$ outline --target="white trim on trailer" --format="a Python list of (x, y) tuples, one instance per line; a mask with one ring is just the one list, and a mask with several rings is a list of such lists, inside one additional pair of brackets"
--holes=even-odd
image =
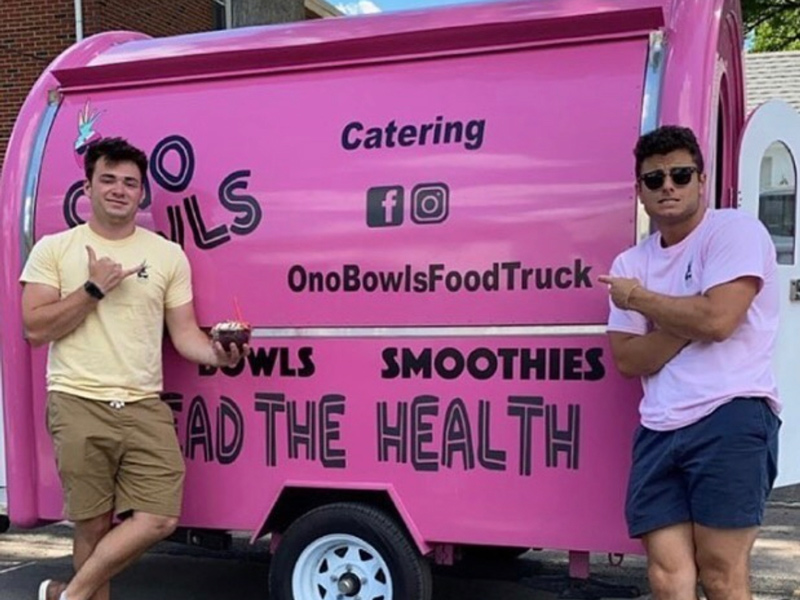
[(536, 337), (587, 336), (605, 335), (607, 330), (605, 323), (585, 325), (480, 326), (384, 327), (321, 327), (277, 328), (255, 327), (252, 333), (252, 339), (291, 338), (357, 338), (452, 337), (513, 337), (517, 336)]

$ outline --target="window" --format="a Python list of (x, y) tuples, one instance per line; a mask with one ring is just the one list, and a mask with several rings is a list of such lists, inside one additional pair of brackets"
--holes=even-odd
[(775, 142), (767, 150), (762, 160), (761, 167), (759, 205), (759, 218), (767, 228), (775, 244), (778, 264), (794, 265), (796, 237), (796, 219), (797, 209), (796, 205), (797, 187), (796, 167), (791, 153), (786, 145), (780, 142)]
[(213, 25), (215, 30), (230, 29), (229, 10), (230, 0), (212, 0), (213, 20)]

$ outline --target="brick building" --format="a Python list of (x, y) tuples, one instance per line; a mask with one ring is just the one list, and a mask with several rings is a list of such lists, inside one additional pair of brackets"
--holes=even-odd
[[(142, 32), (155, 37), (213, 30), (225, 28), (229, 20), (229, 0), (138, 0), (134, 2), (126, 0), (2, 0), (3, 18), (0, 22), (0, 167), (13, 125), (22, 103), (38, 77), (50, 62), (82, 35), (86, 37), (107, 30), (129, 30)], [(306, 18), (316, 18), (340, 15), (338, 11), (324, 0), (305, 0)]]

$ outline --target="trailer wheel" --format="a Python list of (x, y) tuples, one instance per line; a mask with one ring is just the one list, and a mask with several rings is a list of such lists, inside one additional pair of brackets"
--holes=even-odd
[(430, 600), (432, 593), (431, 568), (393, 519), (383, 512), (368, 505), (355, 503), (336, 503), (312, 510), (295, 521), (284, 534), (272, 560), (269, 577), (269, 597), (274, 600)]

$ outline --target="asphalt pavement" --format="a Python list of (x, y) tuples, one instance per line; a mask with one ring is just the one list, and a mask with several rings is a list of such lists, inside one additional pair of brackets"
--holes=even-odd
[[(233, 549), (218, 553), (169, 542), (161, 543), (150, 551), (134, 566), (114, 580), (111, 591), (115, 600), (267, 600), (267, 578), (269, 559), (265, 541), (252, 546), (242, 537), (235, 537)], [(532, 551), (515, 561), (488, 561), (434, 569), (434, 600), (547, 600), (579, 597), (580, 588), (570, 583), (567, 577), (567, 556), (561, 552)], [(800, 596), (800, 486), (774, 491), (764, 525), (753, 554), (753, 589), (757, 600), (797, 600)], [(0, 600), (35, 600), (38, 582), (50, 577), (65, 579), (71, 575), (71, 527), (62, 523), (37, 530), (14, 530), (0, 535)], [(639, 556), (626, 556), (620, 565), (611, 565), (608, 556), (594, 555), (592, 559), (592, 576), (600, 583), (639, 587), (646, 599), (647, 586), (644, 559)], [(614, 594), (601, 597), (615, 598)]]

